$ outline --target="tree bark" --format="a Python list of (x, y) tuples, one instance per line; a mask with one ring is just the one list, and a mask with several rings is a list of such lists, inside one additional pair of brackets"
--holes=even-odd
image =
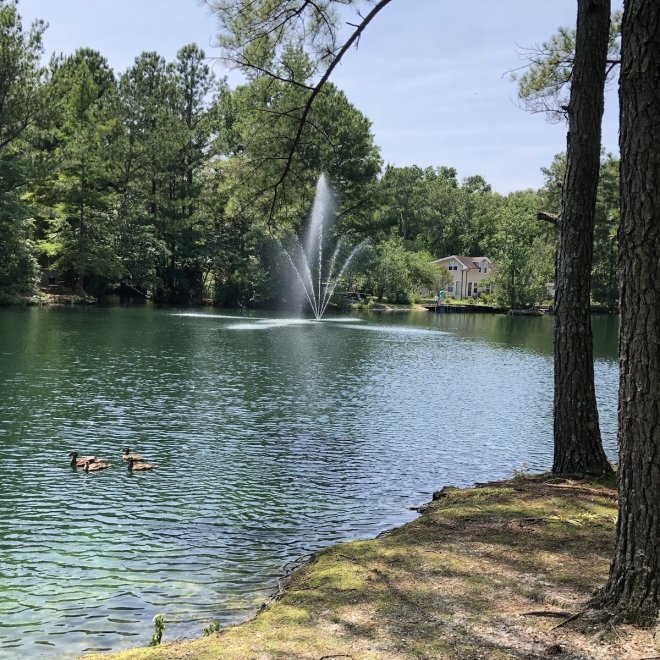
[(562, 211), (557, 223), (558, 229), (556, 272), (555, 333), (554, 456), (553, 472), (560, 474), (606, 474), (613, 472), (602, 447), (595, 394), (591, 321), (590, 316), (590, 292), (596, 200), (600, 162), (601, 128), (604, 100), (604, 89), (610, 17), (610, 0), (578, 0), (578, 13), (575, 57), (568, 110), (569, 124), (567, 151), (567, 166), (563, 188)]
[(656, 0), (626, 0), (622, 32), (622, 63), (620, 89), (621, 133), (621, 225), (619, 234), (620, 300), (620, 322), (619, 345), (620, 359), (619, 422), (619, 513), (615, 551), (608, 582), (597, 602), (619, 620), (648, 625), (656, 623), (660, 607), (660, 246), (660, 55), (660, 3)]

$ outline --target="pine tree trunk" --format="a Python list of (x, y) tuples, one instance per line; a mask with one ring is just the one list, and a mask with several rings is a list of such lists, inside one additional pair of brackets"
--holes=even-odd
[(620, 87), (621, 131), (621, 226), (619, 236), (620, 296), (620, 329), (619, 340), (620, 362), (619, 419), (619, 514), (615, 552), (608, 582), (601, 595), (599, 603), (621, 620), (647, 625), (656, 623), (660, 607), (660, 5), (657, 0), (626, 0), (622, 33), (622, 63)]
[(606, 474), (612, 471), (602, 447), (594, 387), (592, 335), (590, 313), (590, 293), (595, 211), (600, 161), (601, 127), (610, 14), (610, 0), (579, 0), (575, 58), (571, 83), (566, 171), (563, 190), (562, 212), (558, 221), (558, 244), (556, 270), (555, 333), (554, 457), (553, 472), (560, 474)]

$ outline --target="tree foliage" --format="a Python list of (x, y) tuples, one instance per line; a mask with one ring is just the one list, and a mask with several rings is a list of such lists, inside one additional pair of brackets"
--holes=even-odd
[(554, 256), (553, 239), (548, 229), (538, 223), (537, 218), (540, 202), (539, 195), (530, 191), (509, 194), (504, 200), (497, 217), (495, 231), (490, 240), (489, 255), (496, 261), (497, 271), (491, 278), (497, 303), (515, 309), (529, 307), (539, 303), (547, 298), (546, 283), (552, 281)]
[[(286, 111), (288, 117), (294, 124), (294, 129), (287, 135), (288, 147), (284, 156), (280, 158), (272, 183), (259, 191), (270, 195), (269, 224), (274, 224), (277, 213), (291, 195), (288, 188), (295, 175), (293, 171), (294, 160), (308, 126), (312, 122), (311, 113), (331, 74), (348, 50), (359, 42), (360, 36), (372, 20), (392, 0), (377, 0), (366, 15), (361, 15), (360, 8), (371, 4), (363, 0), (287, 0), (277, 3), (266, 0), (209, 0), (208, 4), (219, 19), (220, 29), (219, 43), (223, 49), (225, 61), (267, 86), (279, 82), (304, 93), (300, 103)], [(351, 6), (356, 9), (358, 24), (349, 23), (353, 30), (344, 41), (339, 36), (339, 9)]]
[[(284, 233), (296, 228), (309, 209), (319, 173), (324, 172), (339, 191), (339, 215), (344, 229), (363, 224), (362, 220), (370, 212), (372, 191), (381, 166), (379, 150), (375, 145), (370, 121), (353, 107), (343, 93), (332, 85), (325, 86), (311, 112), (299, 142), (293, 150), (290, 169), (290, 180), (275, 198), (272, 191), (277, 187), (283, 162), (287, 161), (297, 127), (299, 107), (305, 103), (305, 91), (281, 82), (258, 78), (230, 93), (230, 149), (235, 156), (227, 170), (229, 185), (233, 187), (232, 208), (239, 212), (266, 218), (269, 229)], [(308, 65), (304, 54), (299, 51), (289, 51), (290, 66), (306, 70)]]
[[(616, 258), (618, 242), (619, 212), (619, 159), (608, 153), (601, 161), (595, 216), (595, 225), (591, 282), (591, 298), (594, 303), (603, 305), (614, 311), (618, 306), (618, 267)], [(556, 155), (551, 165), (543, 170), (546, 180), (545, 185), (541, 192), (543, 209), (557, 215), (561, 209), (561, 197), (566, 166), (565, 153)]]
[[(437, 288), (429, 261), (449, 254), (486, 255), (501, 261), (496, 294), (503, 304), (528, 305), (542, 301), (553, 251), (548, 229), (529, 222), (528, 206), (498, 194), (477, 174), (460, 179), (453, 167), (387, 167), (380, 178), (381, 160), (368, 118), (357, 110), (343, 92), (328, 82), (319, 89), (296, 143), (302, 113), (328, 59), (341, 45), (337, 35), (334, 50), (320, 48), (349, 11), (365, 9), (370, 3), (329, 1), (316, 7), (326, 12), (324, 27), (309, 33), (310, 40), (276, 39), (263, 62), (269, 73), (252, 68), (245, 83), (232, 89), (214, 78), (201, 48), (188, 44), (169, 62), (155, 52), (143, 52), (128, 69), (115, 76), (102, 54), (87, 48), (53, 58), (48, 69), (38, 69), (42, 23), (21, 37), (27, 53), (19, 108), (32, 107), (31, 120), (12, 150), (5, 149), (3, 185), (13, 186), (0, 200), (10, 221), (2, 276), (15, 290), (30, 289), (34, 282), (35, 254), (43, 267), (58, 271), (59, 282), (98, 294), (110, 288), (169, 302), (189, 303), (212, 297), (226, 305), (276, 305), (282, 302), (281, 282), (285, 275), (273, 238), (298, 233), (310, 210), (318, 172), (324, 171), (337, 191), (338, 232), (349, 232), (354, 242), (369, 237), (372, 257), (381, 256), (390, 272), (402, 263), (401, 276), (393, 277), (403, 288), (373, 283), (383, 296), (401, 299)], [(599, 203), (594, 280), (594, 300), (612, 299), (612, 235), (616, 214), (616, 192), (611, 172)], [(311, 3), (280, 3), (281, 20), (301, 9), (307, 22), (322, 18)], [(537, 206), (558, 211), (559, 194), (553, 194), (550, 174)], [(274, 197), (284, 162), (289, 162), (290, 176)], [(298, 25), (284, 30), (290, 36), (299, 34)], [(16, 3), (4, 3), (17, 19)], [(553, 165), (555, 181), (561, 181), (562, 172)]]
[(53, 64), (52, 86), (61, 94), (56, 116), (57, 127), (52, 136), (56, 146), (51, 155), (58, 163), (40, 188), (40, 200), (50, 208), (49, 220), (45, 239), (40, 244), (44, 252), (51, 260), (52, 266), (64, 274), (71, 285), (75, 284), (81, 293), (92, 280), (106, 280), (118, 276), (120, 272), (114, 248), (115, 237), (112, 211), (115, 193), (109, 184), (106, 151), (114, 120), (110, 111), (110, 99), (114, 89), (114, 77), (105, 60), (98, 52), (82, 50)]
[(442, 274), (431, 262), (432, 258), (430, 253), (407, 250), (401, 237), (391, 237), (369, 248), (354, 279), (360, 289), (370, 292), (380, 301), (386, 300), (391, 303), (409, 303), (412, 295), (429, 291), (437, 291), (442, 281)]
[(42, 53), (42, 37), (45, 27), (42, 21), (35, 22), (28, 30), (24, 29), (17, 7), (17, 2), (12, 0), (0, 0), (0, 112), (0, 237), (0, 301), (9, 300), (17, 293), (31, 290), (36, 280), (36, 262), (32, 245), (33, 230), (28, 207), (24, 198), (34, 165), (30, 157), (30, 142), (33, 128), (43, 119), (47, 109), (47, 98), (45, 88), (45, 71), (39, 66)]
[[(511, 77), (518, 85), (518, 96), (524, 110), (535, 113), (545, 113), (549, 121), (554, 122), (566, 120), (575, 53), (576, 29), (563, 26), (545, 42), (520, 50), (519, 57), (527, 63), (519, 70), (512, 72)], [(611, 83), (616, 80), (620, 58), (621, 12), (617, 11), (612, 13), (607, 61), (607, 82)]]

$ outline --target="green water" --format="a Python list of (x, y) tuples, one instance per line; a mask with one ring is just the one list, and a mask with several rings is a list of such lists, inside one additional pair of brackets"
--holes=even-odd
[[(334, 541), (368, 537), (414, 517), (409, 507), (429, 500), (432, 492), (448, 484), (463, 485), (510, 475), (513, 469), (545, 470), (551, 462), (552, 388), (551, 319), (478, 315), (371, 315), (334, 318), (318, 324), (276, 317), (115, 307), (111, 308), (0, 310), (0, 658), (73, 657), (86, 650), (115, 649), (148, 643), (153, 615), (164, 612), (167, 626), (165, 639), (199, 635), (207, 621), (235, 622), (249, 615), (272, 589), (287, 563)], [(595, 317), (596, 376), (603, 434), (608, 451), (614, 453), (616, 414), (616, 319)], [(115, 465), (96, 475), (70, 469), (66, 453), (72, 450), (99, 455)], [(121, 448), (127, 444), (161, 466), (154, 473), (130, 474), (120, 461)]]

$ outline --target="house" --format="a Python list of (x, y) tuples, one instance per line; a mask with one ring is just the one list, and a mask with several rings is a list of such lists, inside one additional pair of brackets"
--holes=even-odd
[(453, 278), (453, 283), (447, 287), (447, 293), (455, 298), (473, 298), (482, 293), (487, 293), (492, 290), (490, 285), (482, 283), (491, 276), (496, 268), (494, 263), (487, 256), (468, 256), (452, 255), (432, 262), (436, 267), (447, 270)]

